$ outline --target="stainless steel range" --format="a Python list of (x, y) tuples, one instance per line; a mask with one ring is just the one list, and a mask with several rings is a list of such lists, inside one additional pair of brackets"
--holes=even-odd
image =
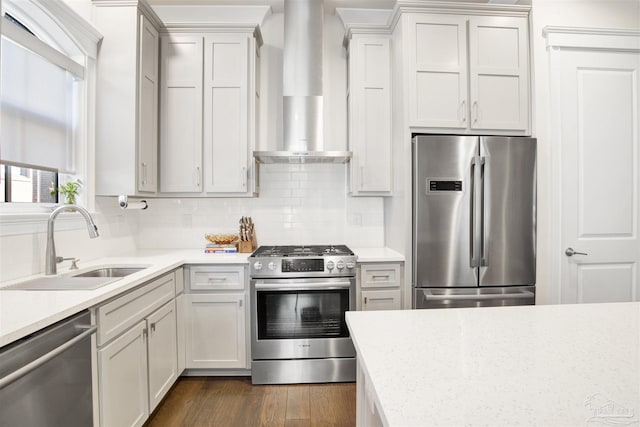
[(345, 320), (345, 311), (355, 310), (355, 275), (356, 257), (350, 249), (343, 245), (330, 246), (260, 246), (249, 258), (250, 263), (252, 358), (252, 383), (257, 384), (340, 382), (355, 381), (356, 366), (354, 349)]

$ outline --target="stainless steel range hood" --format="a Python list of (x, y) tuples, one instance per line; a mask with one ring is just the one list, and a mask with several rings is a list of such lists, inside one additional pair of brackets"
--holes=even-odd
[(322, 95), (323, 19), (323, 0), (284, 0), (284, 48), (283, 79), (283, 129), (284, 139), (282, 149), (271, 151), (255, 151), (254, 156), (260, 163), (346, 163), (351, 157), (351, 153), (346, 151), (323, 151), (323, 99)]

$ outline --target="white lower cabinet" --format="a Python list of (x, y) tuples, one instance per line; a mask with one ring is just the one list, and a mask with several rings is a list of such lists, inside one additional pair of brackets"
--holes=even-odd
[(155, 408), (178, 378), (177, 326), (175, 292), (175, 276), (172, 272), (148, 283), (124, 295), (99, 306), (96, 310), (98, 326), (98, 394), (101, 427), (142, 426)]
[(99, 375), (100, 425), (104, 427), (117, 426), (142, 426), (149, 414), (147, 398), (148, 394), (146, 332), (146, 321), (142, 321), (125, 333), (98, 351)]
[(246, 351), (246, 306), (244, 293), (209, 293), (205, 294), (185, 294), (186, 328), (186, 368), (203, 369), (247, 368)]
[(380, 262), (378, 263), (364, 263), (360, 264), (358, 274), (358, 284), (357, 288), (359, 296), (358, 305), (358, 309), (363, 311), (380, 310), (398, 310), (402, 308), (402, 263), (394, 262)]
[(175, 301), (171, 301), (160, 309), (155, 312), (147, 318), (148, 338), (147, 346), (148, 354), (149, 409), (151, 413), (169, 390), (177, 378), (177, 337), (176, 330), (177, 326)]

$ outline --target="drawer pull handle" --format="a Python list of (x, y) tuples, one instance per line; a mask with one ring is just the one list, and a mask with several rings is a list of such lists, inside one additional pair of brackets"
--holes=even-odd
[(388, 275), (373, 275), (372, 278), (373, 280), (380, 279), (389, 279), (390, 276)]
[(209, 280), (207, 281), (212, 282), (222, 282), (227, 280), (227, 278), (225, 277), (219, 278), (211, 277), (207, 279)]

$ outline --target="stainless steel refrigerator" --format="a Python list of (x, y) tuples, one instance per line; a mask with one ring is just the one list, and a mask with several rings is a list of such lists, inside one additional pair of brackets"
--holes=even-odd
[(536, 233), (536, 139), (523, 137), (504, 137), (422, 135), (413, 137), (413, 308), (475, 307), (486, 306), (527, 305), (535, 303)]

